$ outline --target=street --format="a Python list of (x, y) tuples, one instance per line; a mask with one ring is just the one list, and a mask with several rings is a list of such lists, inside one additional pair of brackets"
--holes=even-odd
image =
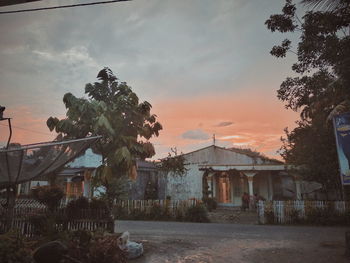
[(207, 263), (211, 262), (215, 263), (228, 262), (255, 263), (274, 262), (293, 263), (330, 262), (334, 263), (349, 262), (344, 256), (345, 248), (345, 232), (349, 228), (339, 227), (285, 226), (229, 224), (200, 223), (159, 222), (149, 221), (116, 221), (116, 232), (130, 231), (130, 241), (142, 242), (145, 250), (144, 256), (132, 261), (136, 263), (156, 262), (177, 263)]

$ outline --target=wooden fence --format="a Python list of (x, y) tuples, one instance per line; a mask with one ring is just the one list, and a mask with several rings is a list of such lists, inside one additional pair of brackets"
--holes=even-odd
[[(109, 212), (103, 209), (87, 209), (69, 210), (65, 207), (62, 207), (54, 211), (51, 211), (59, 221), (55, 226), (57, 230), (81, 230), (83, 229), (93, 231), (97, 229), (106, 229), (111, 230), (114, 228), (114, 224), (113, 220), (110, 216)], [(28, 237), (32, 237), (37, 234), (37, 230), (33, 221), (36, 218), (40, 217), (45, 217), (49, 211), (45, 206), (34, 200), (28, 199), (18, 199), (13, 210), (13, 218), (10, 227), (17, 230), (22, 234)], [(0, 228), (0, 233), (6, 232), (9, 227), (6, 220), (9, 211), (1, 205), (0, 205)], [(0, 204), (4, 203), (0, 200)]]
[(125, 200), (117, 202), (116, 207), (117, 208), (123, 208), (126, 210), (127, 214), (131, 214), (133, 211), (138, 210), (144, 212), (150, 212), (150, 211), (154, 206), (158, 206), (163, 209), (168, 209), (170, 215), (175, 216), (179, 213), (184, 213), (189, 207), (194, 206), (202, 201), (195, 199), (191, 199), (189, 200)]
[(341, 216), (350, 213), (350, 202), (346, 201), (308, 201), (297, 200), (293, 201), (259, 201), (257, 207), (259, 223), (264, 224), (269, 223), (282, 224), (286, 224), (295, 223), (295, 221), (299, 221), (306, 220), (311, 217), (312, 212), (314, 214), (318, 213), (319, 214), (331, 213), (336, 216)]

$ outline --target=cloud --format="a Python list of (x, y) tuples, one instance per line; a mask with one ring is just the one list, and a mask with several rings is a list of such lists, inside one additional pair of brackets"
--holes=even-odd
[(222, 140), (238, 139), (242, 137), (238, 135), (228, 135), (226, 136), (220, 137), (217, 139)]
[(210, 138), (209, 134), (200, 129), (195, 129), (197, 130), (189, 130), (185, 132), (181, 135), (183, 139), (200, 140), (206, 140)]
[(229, 121), (223, 121), (225, 122), (221, 122), (215, 125), (217, 127), (224, 127), (229, 126), (233, 124), (233, 122)]

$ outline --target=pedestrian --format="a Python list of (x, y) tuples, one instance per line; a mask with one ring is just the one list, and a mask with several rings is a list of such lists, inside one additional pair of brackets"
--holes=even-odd
[(244, 192), (242, 196), (242, 204), (241, 208), (243, 212), (244, 211), (249, 208), (249, 201), (250, 199), (248, 193)]

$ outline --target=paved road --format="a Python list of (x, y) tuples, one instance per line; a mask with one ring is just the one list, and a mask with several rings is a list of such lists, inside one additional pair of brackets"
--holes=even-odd
[(324, 263), (350, 262), (344, 256), (345, 247), (344, 240), (344, 233), (348, 228), (332, 227), (272, 226), (231, 224), (160, 222), (132, 221), (117, 221), (116, 226), (116, 232), (130, 231), (131, 240), (142, 242), (145, 248), (145, 255), (133, 262), (138, 263), (152, 262), (179, 263), (199, 262), (208, 263), (235, 262), (250, 263), (281, 263), (301, 263), (306, 262)]

